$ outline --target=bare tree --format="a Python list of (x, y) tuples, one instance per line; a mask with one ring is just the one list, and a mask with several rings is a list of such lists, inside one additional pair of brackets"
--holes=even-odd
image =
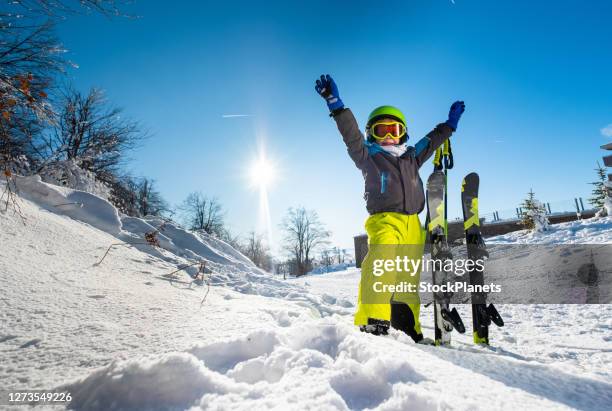
[(325, 249), (321, 252), (321, 259), (320, 261), (321, 265), (325, 267), (327, 273), (328, 272), (329, 272), (330, 267), (334, 264), (334, 255), (333, 250)]
[(136, 197), (137, 201), (138, 212), (140, 216), (160, 216), (169, 209), (167, 203), (155, 187), (155, 180), (144, 177), (138, 181)]
[(315, 251), (320, 247), (328, 243), (330, 232), (326, 230), (323, 224), (314, 210), (306, 210), (303, 206), (296, 209), (290, 208), (280, 226), (284, 233), (284, 246), (292, 256), (292, 258), (295, 262), (295, 275), (303, 275), (309, 271), (312, 265), (312, 257)]
[(343, 264), (345, 259), (346, 251), (345, 249), (341, 249), (338, 247), (334, 247), (333, 250), (332, 250), (335, 255), (336, 260), (338, 264)]
[(5, 212), (10, 206), (21, 215), (15, 194), (17, 190), (14, 174), (29, 171), (29, 163), (26, 149), (30, 144), (32, 136), (40, 131), (46, 122), (52, 121), (53, 113), (48, 103), (46, 91), (52, 74), (59, 70), (58, 60), (52, 51), (56, 44), (50, 33), (51, 27), (47, 25), (33, 29), (22, 26), (19, 21), (19, 17), (0, 11), (0, 178), (6, 180), (5, 188), (0, 197)]
[(116, 177), (114, 181), (110, 183), (111, 193), (109, 200), (122, 212), (127, 215), (139, 217), (152, 216), (162, 216), (170, 211), (168, 204), (155, 187), (155, 181), (146, 177), (137, 178), (127, 175), (119, 177)]
[(224, 227), (221, 232), (221, 233), (216, 236), (234, 248), (238, 250), (242, 250), (242, 245), (240, 241), (240, 236), (232, 233), (227, 227)]
[(93, 11), (107, 15), (120, 15), (120, 7), (128, 2), (123, 0), (11, 0), (3, 3), (0, 9), (0, 178), (6, 179), (6, 185), (0, 201), (6, 200), (6, 210), (11, 203), (18, 209), (15, 195), (16, 189), (15, 173), (29, 173), (32, 159), (31, 152), (37, 152), (32, 139), (55, 120), (48, 95), (53, 86), (54, 81), (65, 68), (67, 63), (62, 56), (64, 51), (53, 33), (54, 21), (63, 18), (66, 13), (76, 13), (82, 11)]
[(191, 192), (180, 207), (180, 210), (183, 212), (185, 221), (191, 230), (201, 230), (207, 233), (218, 236), (222, 235), (224, 228), (224, 214), (223, 209), (219, 201), (215, 198), (209, 198), (200, 192)]
[(127, 215), (132, 216), (139, 216), (138, 207), (138, 200), (137, 195), (138, 185), (136, 180), (130, 176), (122, 176), (120, 177), (116, 177), (112, 182), (108, 183), (110, 190), (110, 196), (109, 200), (118, 210)]
[(64, 50), (54, 34), (54, 23), (69, 13), (88, 12), (96, 12), (108, 15), (121, 15), (120, 7), (126, 5), (127, 1), (117, 0), (11, 0), (3, 3), (0, 13), (0, 165), (5, 175), (9, 174), (11, 162), (19, 156), (27, 154), (32, 137), (53, 120), (53, 112), (49, 103), (48, 94), (59, 74), (64, 71), (68, 63), (63, 56)]
[(272, 270), (272, 259), (268, 245), (263, 241), (263, 236), (252, 231), (249, 234), (245, 243), (241, 248), (242, 253), (246, 256), (258, 267), (268, 271)]
[(23, 25), (18, 16), (4, 15), (0, 12), (0, 164), (5, 171), (9, 170), (14, 160), (21, 155), (26, 155), (32, 137), (53, 120), (53, 112), (49, 103), (47, 93), (52, 81), (52, 77), (62, 71), (63, 65), (57, 40), (52, 36), (52, 24), (47, 24), (32, 28)]
[(101, 181), (110, 182), (122, 161), (126, 152), (135, 147), (140, 140), (146, 137), (146, 133), (142, 131), (138, 123), (122, 117), (120, 109), (108, 105), (101, 90), (91, 89), (86, 96), (77, 91), (68, 88), (62, 99), (62, 106), (55, 126), (37, 139), (36, 150), (41, 164), (39, 170), (55, 162), (67, 160), (74, 161), (80, 168), (93, 172)]

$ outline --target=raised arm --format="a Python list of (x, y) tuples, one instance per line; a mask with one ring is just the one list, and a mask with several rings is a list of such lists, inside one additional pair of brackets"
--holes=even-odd
[(347, 108), (343, 108), (331, 113), (336, 123), (347, 149), (349, 155), (356, 165), (360, 170), (368, 157), (368, 151), (364, 143), (364, 137), (358, 126), (358, 124), (351, 110)]
[(425, 137), (418, 141), (415, 147), (415, 154), (418, 165), (421, 166), (427, 161), (436, 150), (439, 147), (448, 139), (457, 128), (458, 122), (465, 109), (465, 105), (463, 101), (456, 101), (450, 108), (448, 120), (444, 123), (439, 124), (429, 133)]
[(360, 130), (356, 120), (350, 109), (345, 108), (343, 103), (340, 98), (337, 85), (329, 75), (321, 75), (320, 79), (316, 80), (315, 90), (325, 99), (331, 116), (333, 117), (341, 134), (348, 151), (349, 155), (359, 169), (363, 167), (362, 166), (367, 159), (368, 153), (364, 143), (364, 137)]

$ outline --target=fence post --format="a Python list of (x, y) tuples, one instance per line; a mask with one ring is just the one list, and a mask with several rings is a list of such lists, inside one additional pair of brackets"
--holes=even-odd
[(578, 199), (574, 197), (576, 210), (577, 218), (580, 219), (581, 219), (581, 214), (579, 206)]

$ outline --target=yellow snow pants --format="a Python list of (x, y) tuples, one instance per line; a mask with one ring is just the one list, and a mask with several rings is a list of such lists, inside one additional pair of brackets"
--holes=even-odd
[[(365, 227), (368, 237), (369, 250), (362, 263), (357, 310), (355, 314), (355, 325), (368, 325), (368, 319), (385, 320), (390, 322), (391, 312), (391, 301), (407, 304), (413, 315), (415, 332), (421, 335), (421, 329), (419, 320), (420, 302), (418, 291), (421, 268), (407, 272), (403, 263), (399, 270), (395, 269), (386, 270), (384, 275), (380, 274), (381, 268), (380, 260), (396, 260), (400, 259), (406, 262), (405, 257), (414, 261), (422, 260), (426, 232), (422, 227), (417, 214), (408, 215), (394, 212), (385, 212), (372, 215), (365, 221)], [(401, 283), (413, 284), (414, 292), (394, 292), (381, 290), (385, 284), (397, 285)]]

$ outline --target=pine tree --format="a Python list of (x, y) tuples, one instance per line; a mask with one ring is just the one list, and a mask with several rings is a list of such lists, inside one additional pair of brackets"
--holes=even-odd
[(521, 223), (526, 229), (535, 229), (538, 231), (546, 231), (549, 223), (546, 214), (546, 209), (544, 205), (535, 198), (535, 194), (531, 188), (521, 206), (524, 211), (523, 211)]
[(595, 170), (597, 174), (597, 181), (591, 183), (589, 184), (594, 185), (594, 189), (592, 191), (592, 196), (588, 200), (589, 203), (599, 210), (603, 209), (604, 207), (606, 196), (606, 191), (604, 185), (607, 178), (606, 172), (606, 168), (602, 167), (598, 161), (597, 163), (597, 168), (593, 170)]

